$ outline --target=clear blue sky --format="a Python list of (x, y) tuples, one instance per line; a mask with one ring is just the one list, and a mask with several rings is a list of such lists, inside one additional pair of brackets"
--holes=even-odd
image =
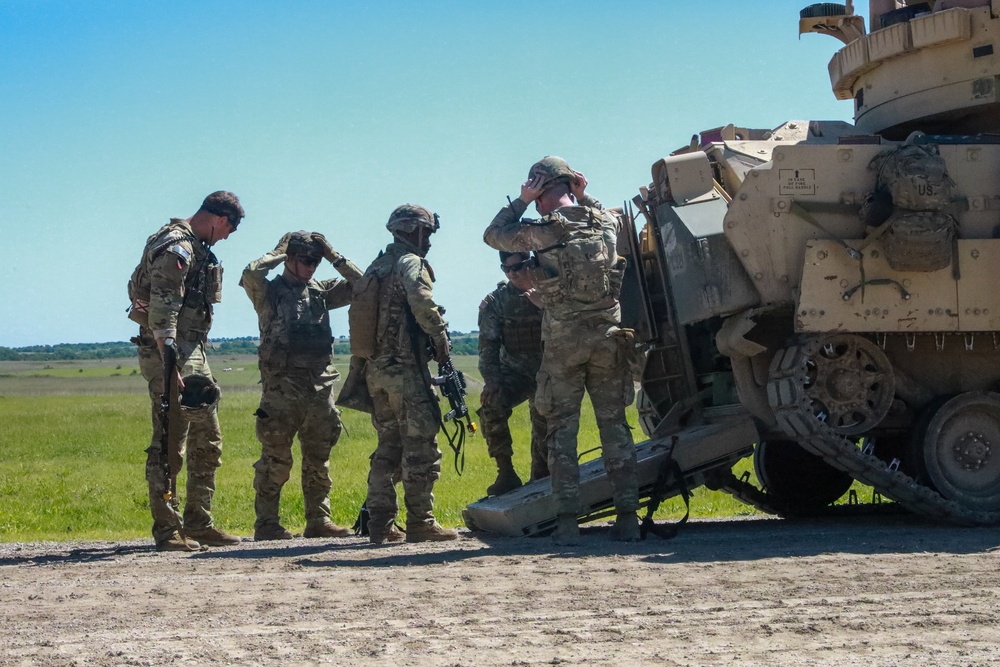
[[(482, 244), (482, 231), (508, 196), (515, 197), (531, 163), (547, 154), (560, 155), (589, 177), (591, 192), (609, 206), (619, 204), (649, 182), (651, 163), (687, 142), (693, 133), (726, 123), (769, 129), (791, 119), (850, 119), (851, 104), (834, 100), (825, 66), (840, 42), (816, 34), (797, 39), (798, 11), (806, 0), (690, 2), (686, 0), (539, 2), (189, 2), (0, 0), (0, 226), (3, 252), (0, 346), (127, 340), (136, 330), (125, 314), (125, 285), (146, 237), (172, 217), (191, 216), (205, 195), (220, 188), (237, 192), (248, 216), (238, 232), (215, 248), (225, 267), (224, 290), (212, 334), (217, 337), (256, 335), (256, 317), (237, 280), (244, 265), (272, 247), (286, 230), (321, 230), (339, 250), (364, 268), (390, 239), (383, 225), (396, 204), (416, 202), (441, 213), (442, 226), (428, 257), (437, 274), (436, 296), (454, 330), (475, 330), (478, 303), (501, 277), (496, 253)], [(334, 317), (335, 335), (346, 334), (346, 311)], [(318, 277), (335, 274), (325, 265)]]

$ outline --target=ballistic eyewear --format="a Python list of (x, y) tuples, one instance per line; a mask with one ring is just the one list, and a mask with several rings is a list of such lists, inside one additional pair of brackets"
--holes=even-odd
[(514, 272), (518, 272), (528, 267), (531, 260), (525, 260), (512, 265), (501, 264), (502, 271), (506, 274), (509, 274)]

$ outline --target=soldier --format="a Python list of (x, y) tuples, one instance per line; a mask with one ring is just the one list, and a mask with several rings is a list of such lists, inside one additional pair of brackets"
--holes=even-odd
[[(557, 543), (571, 544), (578, 539), (579, 487), (577, 436), (582, 398), (585, 390), (591, 398), (600, 434), (604, 464), (612, 486), (617, 513), (613, 536), (628, 542), (639, 538), (635, 447), (625, 417), (625, 408), (634, 396), (628, 365), (628, 332), (620, 326), (619, 294), (625, 261), (616, 254), (617, 219), (585, 192), (587, 179), (560, 158), (546, 157), (532, 166), (518, 198), (499, 211), (484, 233), (484, 241), (492, 247), (509, 252), (535, 251), (530, 279), (544, 311), (542, 330), (544, 346), (536, 400), (538, 410), (547, 421), (548, 458), (558, 519), (554, 537)], [(538, 221), (519, 220), (531, 201), (542, 218)]]
[[(207, 196), (198, 211), (188, 219), (173, 219), (147, 239), (142, 258), (129, 283), (130, 318), (140, 324), (139, 337), (132, 339), (137, 343), (140, 369), (147, 382), (153, 406), (153, 439), (147, 451), (146, 473), (156, 549), (166, 551), (194, 551), (202, 545), (219, 546), (237, 544), (241, 539), (215, 527), (210, 509), (215, 488), (215, 471), (221, 463), (222, 442), (217, 410), (218, 390), (207, 361), (206, 345), (215, 303), (221, 300), (222, 268), (210, 246), (229, 237), (246, 214), (237, 197), (232, 192), (218, 191)], [(159, 400), (165, 382), (162, 356), (165, 346), (176, 344), (178, 365), (177, 388), (184, 390), (184, 377), (211, 398), (192, 409), (171, 412), (171, 433), (177, 433), (177, 460), (171, 462), (173, 470), (179, 469), (187, 444), (187, 497), (182, 518), (178, 514), (177, 498), (167, 499), (169, 482), (160, 463), (161, 424), (159, 417)], [(170, 405), (179, 404), (175, 393)]]
[(512, 439), (508, 422), (515, 407), (528, 400), (531, 420), (531, 480), (548, 477), (547, 449), (545, 445), (546, 421), (538, 412), (535, 405), (536, 377), (542, 358), (541, 332), (542, 312), (532, 300), (527, 268), (530, 258), (529, 253), (512, 253), (500, 251), (501, 269), (509, 278), (481, 301), (479, 316), (479, 369), (485, 383), (481, 396), (481, 407), (478, 412), (490, 456), (496, 461), (498, 472), (497, 480), (487, 488), (487, 495), (499, 495), (520, 487), (522, 483), (512, 464)]
[[(260, 331), (259, 360), (263, 390), (255, 428), (262, 447), (261, 457), (255, 464), (255, 541), (292, 539), (292, 534), (279, 523), (280, 490), (291, 474), (293, 437), (298, 433), (302, 456), (302, 483), (306, 521), (304, 538), (345, 537), (354, 534), (349, 528), (338, 526), (330, 520), (329, 494), (332, 484), (329, 472), (329, 456), (342, 431), (340, 415), (334, 404), (333, 385), (340, 375), (332, 363), (332, 333), (328, 311), (350, 303), (351, 282), (363, 274), (354, 264), (335, 251), (322, 234), (300, 231), (285, 235), (273, 251), (250, 263), (244, 270), (241, 281), (258, 315)], [(313, 275), (322, 259), (328, 260), (344, 279), (314, 280)], [(267, 272), (284, 262), (283, 274), (271, 280), (266, 279)]]
[(405, 539), (409, 542), (456, 540), (457, 531), (440, 527), (433, 515), (433, 487), (440, 474), (441, 454), (437, 447), (436, 436), (441, 421), (437, 400), (428, 383), (429, 348), (433, 350), (433, 358), (440, 363), (449, 360), (450, 348), (443, 311), (434, 301), (432, 293), (433, 271), (424, 258), (431, 245), (428, 237), (439, 228), (438, 216), (424, 207), (407, 204), (396, 208), (385, 225), (395, 238), (367, 269), (363, 282), (369, 294), (377, 292), (374, 306), (363, 311), (371, 314), (370, 320), (362, 322), (359, 288), (355, 289), (351, 315), (352, 353), (356, 340), (371, 341), (365, 378), (373, 409), (372, 419), (378, 435), (378, 445), (371, 457), (367, 502), (371, 543), (400, 542), (405, 536), (394, 526), (398, 508), (394, 483), (401, 473), (407, 517)]

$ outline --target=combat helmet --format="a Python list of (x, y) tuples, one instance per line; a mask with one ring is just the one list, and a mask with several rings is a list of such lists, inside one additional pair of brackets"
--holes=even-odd
[(531, 180), (537, 177), (541, 177), (540, 186), (543, 191), (551, 188), (561, 182), (570, 183), (576, 178), (576, 172), (570, 167), (566, 161), (559, 157), (553, 156), (546, 156), (532, 165), (529, 170), (528, 179)]
[(188, 420), (196, 421), (200, 419), (208, 418), (212, 411), (219, 402), (221, 395), (220, 387), (211, 378), (201, 375), (189, 375), (183, 378), (184, 388), (180, 395), (180, 410)]
[(287, 245), (286, 254), (290, 256), (304, 256), (308, 257), (321, 258), (324, 253), (323, 248), (313, 237), (312, 233), (302, 230), (290, 233)]
[(396, 208), (391, 214), (386, 224), (386, 228), (394, 234), (398, 232), (409, 233), (421, 227), (432, 233), (439, 229), (439, 216), (424, 207), (411, 204), (405, 204)]

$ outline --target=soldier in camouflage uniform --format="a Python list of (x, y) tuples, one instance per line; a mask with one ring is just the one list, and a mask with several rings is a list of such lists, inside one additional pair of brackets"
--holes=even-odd
[[(338, 526), (330, 520), (329, 493), (332, 485), (329, 470), (330, 453), (339, 438), (342, 428), (339, 412), (334, 405), (333, 384), (340, 376), (332, 362), (332, 333), (328, 311), (350, 303), (351, 282), (362, 275), (358, 267), (335, 251), (322, 234), (299, 231), (284, 236), (274, 250), (247, 265), (240, 280), (258, 315), (260, 331), (259, 360), (263, 390), (256, 423), (256, 434), (262, 445), (262, 456), (255, 464), (255, 540), (292, 539), (292, 534), (279, 523), (280, 491), (291, 474), (293, 437), (298, 433), (302, 456), (302, 484), (306, 519), (305, 538), (344, 537), (354, 534), (349, 528)], [(313, 275), (322, 259), (329, 261), (344, 279), (314, 280)], [(283, 274), (268, 281), (267, 272), (283, 263)]]
[(433, 487), (440, 474), (441, 454), (435, 441), (441, 418), (437, 400), (427, 383), (430, 348), (439, 363), (449, 359), (450, 345), (442, 309), (434, 302), (432, 293), (433, 271), (424, 258), (430, 246), (429, 236), (439, 228), (437, 215), (422, 207), (406, 204), (394, 210), (386, 225), (395, 238), (366, 270), (365, 277), (378, 282), (377, 317), (373, 331), (356, 331), (353, 316), (351, 336), (374, 336), (374, 351), (366, 363), (366, 383), (373, 405), (373, 422), (378, 435), (378, 445), (371, 457), (367, 503), (371, 543), (400, 542), (405, 536), (394, 526), (398, 508), (394, 483), (400, 469), (407, 515), (405, 539), (409, 542), (439, 541), (457, 539), (457, 531), (440, 527), (433, 515)]
[[(221, 267), (210, 247), (234, 232), (245, 213), (237, 196), (220, 190), (208, 196), (195, 214), (187, 219), (173, 219), (147, 240), (140, 263), (128, 285), (131, 301), (130, 318), (141, 325), (137, 339), (140, 369), (147, 382), (152, 405), (153, 437), (147, 452), (146, 473), (153, 524), (152, 532), (158, 550), (190, 551), (199, 549), (201, 544), (216, 546), (235, 544), (241, 540), (214, 526), (211, 507), (215, 486), (215, 471), (221, 463), (222, 442), (216, 400), (195, 410), (171, 410), (171, 433), (176, 435), (178, 461), (171, 461), (173, 470), (179, 469), (186, 448), (187, 458), (187, 496), (183, 516), (178, 516), (177, 498), (167, 501), (168, 480), (160, 464), (161, 425), (159, 415), (160, 395), (164, 388), (162, 352), (166, 344), (176, 344), (178, 364), (177, 386), (183, 389), (182, 377), (201, 376), (215, 387), (205, 350), (213, 313), (213, 304), (221, 300)], [(170, 405), (178, 406), (176, 392)]]
[(485, 297), (479, 308), (479, 369), (485, 383), (481, 396), (481, 407), (478, 412), (490, 455), (496, 462), (498, 469), (497, 480), (487, 488), (488, 495), (499, 495), (520, 487), (522, 483), (513, 466), (512, 438), (508, 422), (515, 407), (527, 400), (531, 419), (531, 480), (548, 477), (547, 449), (545, 445), (546, 423), (535, 406), (536, 378), (542, 358), (541, 332), (542, 312), (532, 299), (527, 267), (530, 257), (529, 253), (511, 253), (500, 251), (501, 267), (510, 281), (499, 283), (497, 288)]
[[(618, 299), (624, 263), (616, 254), (618, 220), (585, 192), (586, 178), (559, 158), (547, 157), (533, 165), (519, 197), (499, 212), (484, 233), (485, 243), (498, 250), (535, 253), (532, 284), (544, 311), (542, 334), (545, 348), (538, 378), (537, 409), (546, 418), (549, 465), (558, 520), (555, 536), (557, 543), (574, 543), (580, 534), (575, 518), (580, 513), (577, 438), (582, 398), (585, 390), (591, 398), (600, 435), (604, 463), (613, 491), (617, 514), (614, 531), (616, 539), (631, 541), (639, 538), (637, 511), (639, 507), (635, 448), (625, 417), (625, 408), (634, 397), (628, 361), (628, 333), (620, 327), (620, 308)], [(533, 200), (542, 219), (534, 221), (519, 219)]]

